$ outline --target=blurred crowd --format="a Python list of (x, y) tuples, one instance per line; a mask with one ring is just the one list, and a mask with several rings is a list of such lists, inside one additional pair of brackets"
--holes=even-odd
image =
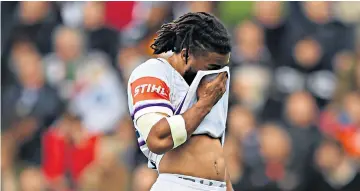
[(161, 25), (187, 12), (205, 11), (215, 14), (224, 22), (232, 36), (233, 48), (230, 64), (232, 74), (231, 95), (228, 119), (227, 137), (224, 149), (231, 178), (235, 191), (357, 191), (360, 186), (360, 2), (170, 2), (60, 2), (1, 2), (1, 158), (2, 190), (7, 191), (114, 191), (147, 191), (156, 179), (157, 172), (147, 168), (146, 159), (138, 149), (133, 126), (128, 110), (126, 95), (127, 80), (133, 69), (147, 59), (153, 56), (149, 47)]

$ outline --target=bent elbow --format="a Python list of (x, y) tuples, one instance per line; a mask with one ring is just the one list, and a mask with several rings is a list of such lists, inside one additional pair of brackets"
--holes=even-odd
[(149, 137), (148, 136), (147, 145), (150, 151), (156, 154), (161, 155), (170, 150), (171, 150), (172, 146), (172, 142), (169, 144), (166, 140), (155, 137)]
[(149, 150), (153, 153), (159, 155), (165, 154), (166, 150), (163, 148), (157, 145), (155, 146), (148, 146)]

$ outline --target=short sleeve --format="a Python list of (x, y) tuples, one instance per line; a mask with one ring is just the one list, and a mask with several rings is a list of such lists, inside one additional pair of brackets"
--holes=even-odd
[(170, 97), (171, 91), (170, 86), (170, 82), (167, 76), (168, 71), (166, 70), (166, 66), (160, 63), (154, 62), (150, 63), (145, 63), (134, 71), (131, 77), (130, 77), (128, 93), (129, 93), (129, 102), (132, 106), (132, 116), (134, 120), (145, 114), (154, 112), (158, 113), (162, 113), (172, 117), (174, 110), (170, 101)]

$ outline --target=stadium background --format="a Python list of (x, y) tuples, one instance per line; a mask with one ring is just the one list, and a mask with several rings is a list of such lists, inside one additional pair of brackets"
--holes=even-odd
[(146, 161), (138, 149), (131, 120), (129, 116), (126, 98), (126, 83), (131, 70), (152, 55), (149, 46), (161, 24), (190, 11), (204, 11), (214, 13), (225, 23), (232, 35), (233, 49), (231, 60), (232, 83), (227, 138), (225, 149), (230, 174), (236, 191), (265, 190), (300, 191), (305, 190), (324, 191), (339, 190), (354, 191), (360, 187), (359, 161), (360, 157), (360, 2), (151, 2), (1, 2), (1, 155), (2, 191), (74, 190), (95, 191), (147, 191), (156, 178), (156, 173), (146, 168)]

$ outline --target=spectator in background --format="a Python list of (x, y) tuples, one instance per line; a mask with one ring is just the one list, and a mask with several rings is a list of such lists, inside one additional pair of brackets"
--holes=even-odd
[(284, 2), (263, 2), (259, 1), (254, 3), (253, 10), (255, 19), (264, 29), (265, 43), (269, 49), (272, 57), (277, 64), (282, 53), (281, 51), (282, 42), (284, 37), (284, 33), (286, 30), (286, 18), (284, 12)]
[(20, 175), (19, 181), (20, 183), (20, 190), (23, 191), (42, 191), (46, 188), (45, 187), (43, 180), (44, 180), (42, 173), (36, 168), (34, 168), (30, 167)]
[[(68, 145), (62, 136), (55, 131), (50, 131), (45, 138), (49, 143), (44, 143), (49, 154), (46, 158), (54, 165), (46, 165), (48, 170), (60, 168), (55, 177), (62, 175), (69, 169), (72, 174), (72, 178), (79, 189), (93, 189), (108, 190), (119, 189), (117, 185), (120, 181), (124, 181), (121, 185), (125, 187), (127, 170), (121, 162), (120, 166), (116, 159), (121, 149), (123, 154), (125, 149), (130, 149), (130, 143), (124, 144), (120, 141), (115, 140), (103, 135), (114, 133), (112, 132), (116, 131), (120, 120), (124, 120), (127, 116), (125, 113), (127, 109), (123, 106), (126, 101), (122, 91), (124, 89), (115, 72), (110, 65), (110, 63), (106, 56), (98, 52), (84, 55), (80, 62), (76, 63), (76, 69), (74, 73), (69, 99), (69, 106), (72, 112), (82, 117), (74, 122), (76, 129), (71, 130), (70, 139), (73, 144)], [(53, 160), (56, 155), (51, 155), (54, 151), (61, 149), (56, 153), (62, 153), (64, 147), (69, 149), (66, 156), (71, 158), (70, 166), (61, 166), (66, 157), (61, 159)], [(55, 176), (50, 174), (50, 179)], [(127, 147), (122, 149), (118, 147)], [(109, 176), (113, 178), (105, 178)]]
[(216, 10), (216, 2), (202, 1), (190, 1), (189, 3), (188, 1), (190, 12), (206, 12), (211, 13), (215, 15), (217, 15)]
[(130, 186), (129, 183), (130, 178), (129, 175), (129, 169), (126, 165), (124, 160), (119, 161), (119, 154), (120, 156), (124, 153), (123, 148), (125, 146), (122, 142), (114, 137), (108, 136), (106, 137), (101, 137), (98, 142), (95, 148), (95, 156), (94, 160), (85, 167), (79, 178), (79, 183), (77, 188), (80, 190), (90, 190), (123, 191), (127, 191)]
[(354, 68), (354, 78), (355, 84), (354, 82), (355, 87), (353, 88), (357, 91), (360, 91), (360, 27), (359, 27), (357, 43), (357, 48), (355, 54), (355, 59), (354, 63), (355, 61)]
[(82, 63), (84, 59), (84, 54), (86, 54), (84, 48), (84, 39), (80, 32), (76, 29), (70, 28), (63, 26), (59, 26), (56, 30), (53, 35), (53, 44), (55, 52), (48, 55), (44, 58), (45, 71), (46, 79), (50, 85), (57, 89), (60, 94), (62, 98), (66, 100), (70, 98), (72, 89), (73, 82), (75, 79), (75, 75), (77, 70), (81, 65), (78, 63)]
[(344, 122), (347, 123), (355, 125), (356, 127), (360, 127), (360, 96), (359, 92), (349, 92), (344, 98), (343, 102), (343, 106), (344, 116)]
[(272, 3), (268, 2), (269, 6), (267, 7), (259, 2), (255, 7), (256, 19), (265, 26), (266, 41), (277, 66), (275, 72), (274, 76), (277, 76), (274, 80), (276, 93), (270, 97), (274, 100), (281, 103), (281, 100), (290, 93), (301, 90), (307, 90), (313, 94), (317, 99), (317, 103), (321, 108), (326, 105), (332, 97), (335, 87), (336, 79), (333, 73), (333, 67), (332, 62), (336, 53), (346, 50), (353, 50), (353, 38), (352, 29), (335, 20), (331, 16), (330, 11), (332, 4), (327, 2), (320, 2), (288, 3), (289, 13), (285, 20), (281, 20), (281, 10), (282, 8), (281, 3)]
[(250, 166), (257, 165), (260, 161), (260, 150), (258, 137), (259, 133), (256, 127), (256, 123), (254, 115), (248, 110), (238, 105), (233, 105), (229, 111), (228, 126), (228, 131), (226, 140), (224, 148), (224, 151), (229, 158), (225, 158), (230, 161), (228, 162), (230, 176), (233, 184), (238, 184), (241, 180), (242, 176), (244, 176), (242, 166), (245, 165)]
[(343, 22), (349, 24), (354, 24), (356, 25), (360, 16), (360, 4), (355, 2), (342, 1), (340, 2), (336, 2), (334, 6), (334, 12), (335, 16), (341, 20)]
[(334, 62), (335, 70), (337, 77), (336, 91), (335, 91), (333, 99), (331, 104), (334, 105), (339, 105), (345, 94), (346, 94), (350, 91), (358, 89), (357, 88), (356, 76), (357, 64), (356, 58), (354, 54), (350, 52), (339, 52), (335, 57)]
[(324, 107), (332, 97), (335, 90), (336, 81), (336, 77), (332, 70), (332, 66), (327, 63), (321, 62), (325, 51), (317, 40), (310, 38), (305, 38), (297, 42), (293, 49), (293, 56), (292, 61), (287, 62), (283, 65), (276, 68), (274, 75), (274, 86), (276, 90), (271, 98), (279, 101), (290, 94), (297, 91), (306, 90), (310, 92), (313, 96), (317, 98), (317, 103), (320, 108)]
[(121, 32), (121, 46), (125, 48), (128, 47), (136, 47), (140, 53), (146, 56), (152, 56), (152, 50), (150, 47), (156, 35), (157, 28), (164, 22), (168, 19), (169, 8), (170, 2), (135, 2), (133, 8), (134, 12), (128, 24)]
[(312, 37), (309, 37), (302, 39), (297, 42), (293, 50), (293, 55), (295, 58), (295, 62), (301, 66), (305, 69), (311, 69), (315, 67), (320, 61), (323, 55), (324, 54), (323, 49), (317, 40), (310, 38)]
[(52, 10), (52, 6), (50, 2), (40, 1), (35, 1), (31, 2), (20, 2), (18, 5), (18, 12), (14, 19), (12, 29), (10, 33), (10, 39), (6, 42), (8, 46), (11, 46), (12, 42), (16, 36), (20, 34), (27, 35), (34, 40), (36, 46), (41, 54), (45, 54), (51, 52), (51, 34), (54, 28), (58, 23), (58, 19), (56, 15)]
[(224, 151), (227, 167), (231, 180), (232, 184), (235, 185), (239, 183), (243, 177), (244, 176), (242, 160), (242, 150), (238, 140), (237, 140), (232, 136), (228, 134), (228, 135), (225, 141), (224, 147)]
[(360, 91), (360, 58), (359, 58), (356, 65), (355, 66), (355, 78), (354, 76), (355, 80), (355, 90)]
[[(81, 160), (82, 162), (82, 168), (74, 169), (69, 165), (75, 163), (74, 157), (71, 156), (69, 150), (74, 137), (74, 141), (78, 134), (79, 128), (77, 128), (76, 124), (79, 120), (79, 116), (74, 115), (70, 112), (66, 112), (59, 116), (56, 122), (52, 124), (48, 130), (43, 134), (42, 139), (42, 147), (43, 151), (42, 162), (42, 170), (45, 182), (44, 184), (48, 190), (58, 190), (60, 191), (69, 189), (72, 187), (72, 183), (77, 181), (77, 175), (82, 171), (83, 166), (86, 166), (93, 157), (93, 155), (84, 155)], [(91, 145), (85, 145), (91, 149)]]
[[(32, 43), (28, 40), (20, 38), (15, 41), (11, 52), (12, 68), (17, 78), (17, 83), (12, 84), (3, 92), (1, 108), (2, 108), (2, 150), (4, 150), (2, 154), (2, 169), (5, 177), (11, 175), (12, 170), (14, 163), (18, 157), (23, 164), (27, 165), (23, 171), (22, 182), (27, 182), (29, 177), (32, 181), (34, 177), (30, 176), (34, 170), (38, 168), (41, 163), (41, 147), (40, 138), (45, 129), (52, 123), (62, 110), (62, 104), (55, 90), (49, 87), (45, 82), (41, 60), (42, 59)], [(26, 185), (21, 185), (25, 190), (29, 190)], [(36, 167), (32, 168), (26, 169), (29, 167)], [(4, 182), (5, 185), (9, 182)]]
[(129, 77), (130, 77), (132, 71), (140, 64), (144, 62), (147, 58), (147, 57), (140, 53), (136, 46), (128, 46), (130, 47), (125, 47), (120, 50), (117, 59), (117, 65), (118, 69), (122, 72), (122, 75), (124, 82), (127, 82)]
[(85, 2), (79, 1), (58, 1), (56, 3), (59, 8), (59, 15), (60, 13), (62, 20), (63, 18), (63, 24), (69, 27), (71, 27), (76, 28), (81, 27), (83, 18), (83, 9)]
[[(290, 18), (296, 17), (294, 21), (292, 25), (292, 34), (295, 41), (306, 36), (311, 36), (319, 42), (324, 49), (324, 60), (328, 63), (332, 60), (334, 55), (338, 52), (345, 50), (354, 50), (354, 35), (352, 27), (347, 26), (342, 23), (334, 17), (331, 10), (337, 5), (332, 2), (300, 2), (291, 4), (290, 9), (294, 15)], [(295, 21), (299, 21), (300, 25), (296, 26)]]
[(357, 32), (358, 33), (357, 36), (356, 43), (357, 41), (355, 56), (354, 76), (355, 80), (355, 90), (360, 91), (360, 26)]
[[(9, 74), (8, 69), (8, 65), (10, 57), (10, 52), (15, 41), (17, 40), (18, 36), (26, 36), (33, 41), (40, 54), (45, 54), (51, 51), (51, 34), (54, 28), (58, 23), (58, 19), (55, 14), (52, 10), (51, 3), (47, 2), (38, 1), (36, 2), (20, 2), (15, 5), (15, 11), (12, 12), (11, 18), (8, 19), (9, 22), (6, 27), (2, 31), (2, 40), (1, 61), (3, 70), (2, 71), (2, 81), (10, 83), (14, 80), (13, 75)], [(3, 86), (5, 84), (2, 82)]]
[(259, 133), (257, 128), (256, 130), (256, 123), (255, 116), (249, 110), (238, 105), (235, 105), (230, 109), (228, 123), (229, 127), (228, 132), (230, 139), (234, 139), (240, 148), (237, 150), (242, 150), (243, 155), (242, 159), (244, 163), (251, 166), (256, 164), (259, 160), (260, 156), (259, 151)]
[(70, 101), (71, 106), (83, 117), (82, 122), (87, 131), (97, 134), (104, 134), (114, 132), (118, 124), (118, 121), (127, 116), (126, 100), (123, 83), (119, 79), (116, 73), (112, 68), (108, 59), (102, 53), (96, 53), (92, 54), (89, 54), (81, 65), (81, 70), (77, 71), (72, 97)]
[(275, 124), (264, 124), (261, 128), (259, 134), (260, 152), (261, 160), (257, 160), (257, 163), (250, 166), (245, 164), (244, 169), (244, 174), (240, 181), (241, 182), (234, 186), (234, 190), (242, 190), (247, 191), (254, 190), (258, 191), (267, 190), (292, 190), (299, 184), (294, 173), (288, 169), (289, 162), (291, 154), (291, 143), (288, 135), (286, 131)]
[(207, 1), (189, 1), (187, 2), (172, 2), (173, 5), (171, 10), (173, 19), (174, 18), (177, 18), (184, 14), (188, 12), (206, 12), (211, 13), (216, 15), (215, 5), (216, 3), (215, 2)]
[(250, 134), (254, 132), (257, 124), (254, 115), (247, 109), (239, 105), (235, 105), (230, 108), (228, 122), (229, 130), (228, 128), (229, 134), (230, 134), (239, 141), (244, 141)]
[(327, 140), (323, 141), (316, 153), (315, 160), (317, 166), (318, 172), (316, 177), (311, 181), (309, 185), (312, 186), (308, 189), (319, 191), (353, 191), (360, 187), (360, 174), (355, 164), (347, 157), (342, 148), (337, 142)]
[[(338, 138), (347, 139), (349, 135), (356, 135), (356, 131), (352, 131), (360, 128), (359, 118), (360, 106), (360, 97), (358, 92), (351, 92), (346, 94), (340, 104), (336, 106), (330, 107), (322, 113), (320, 120), (320, 125), (322, 133), (326, 135), (330, 136), (334, 138)], [(346, 137), (343, 137), (342, 133), (345, 133)]]
[(308, 129), (313, 128), (316, 124), (318, 112), (317, 111), (317, 107), (315, 101), (311, 95), (307, 92), (295, 92), (289, 96), (286, 102), (285, 116), (284, 117), (283, 122), (290, 128)]
[(282, 24), (284, 18), (283, 15), (284, 7), (284, 3), (280, 2), (263, 2), (259, 1), (261, 2), (256, 2), (253, 7), (254, 10), (253, 10), (255, 18), (263, 25), (267, 28), (275, 28)]
[(285, 115), (283, 121), (284, 125), (286, 126), (290, 136), (292, 143), (292, 156), (289, 167), (296, 176), (298, 183), (298, 189), (304, 189), (307, 182), (308, 172), (311, 167), (312, 157), (315, 150), (321, 138), (317, 125), (318, 115), (317, 107), (315, 101), (311, 95), (307, 92), (296, 92), (289, 96), (286, 102)]
[(339, 113), (338, 119), (340, 124), (337, 128), (336, 137), (340, 142), (343, 146), (346, 153), (355, 159), (360, 159), (360, 143), (359, 145), (360, 137), (360, 94), (357, 92), (351, 92), (344, 97), (342, 109)]
[[(233, 81), (231, 85), (231, 89), (232, 95), (230, 101), (233, 103), (238, 103), (252, 112), (257, 116), (263, 112), (264, 107), (267, 100), (267, 95), (269, 90), (270, 84), (271, 74), (266, 68), (256, 65), (245, 65), (234, 69), (232, 72)], [(257, 76), (263, 76), (260, 78)], [(258, 117), (261, 118), (261, 116)]]
[(155, 182), (157, 178), (158, 175), (156, 171), (147, 167), (148, 166), (144, 164), (138, 166), (133, 175), (133, 179), (132, 182), (133, 186), (132, 187), (132, 191), (146, 191), (150, 190), (152, 186)]
[(123, 163), (118, 161), (118, 156), (123, 148), (124, 144), (115, 138), (110, 136), (99, 136), (94, 134), (90, 134), (82, 124), (81, 120), (81, 116), (77, 116), (72, 110), (64, 114), (46, 133), (43, 137), (43, 146), (44, 150), (43, 161), (43, 171), (47, 182), (48, 188), (56, 190), (65, 190), (71, 188), (78, 190), (105, 190), (109, 191), (114, 190), (125, 190), (128, 186), (128, 170)]
[(302, 4), (304, 13), (305, 11), (305, 16), (310, 20), (318, 24), (321, 24), (329, 22), (332, 19), (330, 13), (330, 9), (331, 3), (327, 2), (308, 2)]
[(45, 69), (47, 80), (53, 87), (57, 88), (62, 98), (70, 102), (77, 108), (82, 115), (86, 127), (89, 130), (98, 132), (111, 131), (114, 127), (119, 119), (121, 119), (127, 109), (122, 105), (126, 103), (123, 90), (123, 86), (116, 73), (111, 66), (110, 61), (106, 55), (100, 52), (95, 51), (87, 52), (84, 46), (84, 40), (82, 34), (78, 30), (66, 27), (59, 27), (54, 35), (54, 40), (55, 52), (49, 55), (44, 59), (45, 63)]
[(258, 25), (251, 21), (245, 20), (240, 23), (235, 29), (236, 45), (233, 50), (233, 52), (231, 57), (231, 61), (234, 67), (244, 65), (252, 65), (259, 66), (267, 68), (271, 68), (271, 58), (267, 48), (264, 42), (264, 32), (262, 28)]
[[(1, 27), (2, 29), (1, 42), (5, 42), (5, 39), (7, 39), (12, 26), (12, 22), (14, 17), (14, 13), (17, 7), (19, 2), (13, 1), (15, 2), (9, 2), (1, 4), (2, 9), (1, 16)], [(3, 52), (4, 48), (4, 43), (1, 43), (1, 49)]]
[[(233, 85), (234, 94), (237, 95), (234, 99), (245, 105), (249, 109), (257, 115), (257, 120), (266, 121), (271, 119), (272, 115), (274, 115), (273, 109), (277, 109), (279, 107), (271, 105), (272, 103), (268, 101), (268, 98), (270, 91), (271, 84), (269, 82), (272, 78), (272, 74), (273, 68), (271, 56), (264, 42), (264, 33), (263, 28), (251, 21), (245, 20), (239, 24), (235, 30), (236, 41), (236, 45), (233, 50), (234, 50), (231, 57), (231, 63), (234, 68), (232, 71), (236, 79)], [(258, 78), (254, 79), (250, 76), (263, 76), (262, 80)], [(247, 75), (252, 72), (254, 74)]]
[(86, 2), (84, 6), (83, 25), (87, 37), (88, 47), (89, 50), (93, 50), (100, 51), (107, 54), (110, 57), (112, 66), (115, 66), (115, 62), (118, 51), (119, 45), (118, 47), (119, 41), (119, 35), (116, 30), (112, 29), (105, 25), (105, 6), (106, 2)]
[(285, 67), (282, 67), (283, 63), (282, 58), (288, 54), (281, 49), (287, 41), (287, 27), (287, 17), (284, 17), (282, 11), (284, 7), (284, 3), (278, 2), (257, 2), (254, 7), (255, 15), (256, 20), (264, 27), (265, 33), (266, 43), (269, 48), (273, 61), (272, 70), (273, 74), (271, 80), (270, 89), (268, 97), (269, 98), (264, 105), (264, 110), (262, 115), (263, 121), (269, 121), (276, 120), (281, 117), (279, 114), (282, 113), (283, 101), (286, 95), (290, 93), (299, 89), (301, 82), (295, 72), (290, 72), (287, 66), (292, 64), (285, 62)]
[[(132, 171), (139, 163), (137, 156), (138, 153), (139, 155), (145, 159), (147, 158), (143, 156), (142, 152), (138, 149), (137, 140), (133, 138), (136, 136), (135, 133), (132, 121), (130, 116), (126, 115), (121, 120), (115, 133), (115, 139), (118, 140), (117, 144), (120, 148), (120, 156), (122, 163), (126, 166), (127, 170)], [(140, 161), (143, 162), (147, 162), (146, 160), (144, 161)]]

